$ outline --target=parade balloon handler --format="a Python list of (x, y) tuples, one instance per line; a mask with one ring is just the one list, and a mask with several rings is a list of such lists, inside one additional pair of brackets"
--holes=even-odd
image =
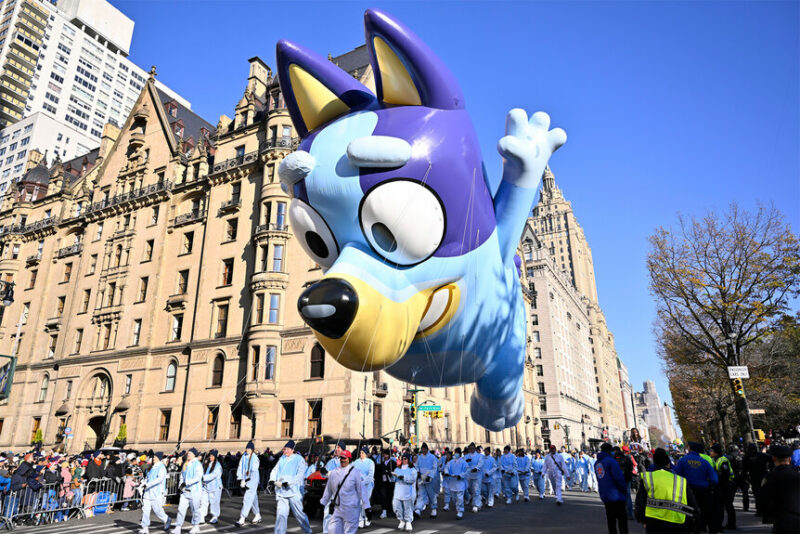
[[(354, 465), (349, 465), (352, 458), (350, 451), (342, 450), (339, 453), (340, 467), (331, 472), (320, 504), (329, 509), (330, 521), (328, 527), (330, 532), (334, 534), (355, 534), (358, 530), (364, 510), (370, 506), (369, 499), (369, 493), (363, 483), (362, 471)], [(364, 448), (361, 454), (366, 456)], [(367, 457), (366, 461), (372, 463)]]
[(204, 473), (202, 479), (202, 491), (200, 510), (201, 519), (204, 521), (207, 514), (210, 510), (212, 516), (208, 523), (217, 524), (220, 513), (220, 503), (222, 491), (222, 467), (218, 459), (218, 451), (213, 448), (206, 456), (204, 464)]
[(368, 455), (368, 451), (367, 447), (363, 447), (359, 453), (360, 457), (354, 463), (354, 467), (359, 471), (362, 484), (362, 492), (366, 497), (367, 505), (361, 509), (360, 517), (358, 521), (358, 528), (363, 528), (370, 525), (370, 521), (365, 512), (370, 509), (369, 499), (374, 487), (375, 473), (375, 463)]
[[(461, 448), (456, 448), (453, 453), (452, 457), (447, 463), (445, 467), (445, 474), (447, 483), (449, 484), (450, 494), (455, 500), (456, 518), (461, 520), (464, 510), (464, 494), (467, 488), (467, 474), (468, 468), (465, 459), (461, 457)], [(447, 510), (447, 504), (444, 509)]]
[(192, 527), (188, 534), (199, 534), (199, 525), (201, 520), (200, 513), (200, 505), (202, 490), (202, 478), (203, 472), (201, 463), (197, 457), (199, 454), (196, 448), (191, 448), (184, 454), (184, 461), (180, 476), (179, 489), (180, 500), (176, 519), (173, 527), (172, 534), (179, 534), (185, 518), (187, 510), (191, 509), (192, 517)]
[[(252, 522), (254, 525), (261, 521), (257, 492), (259, 485), (259, 468), (260, 464), (258, 456), (255, 453), (255, 447), (253, 442), (249, 441), (246, 446), (245, 452), (240, 458), (237, 469), (236, 476), (241, 488), (245, 490), (240, 517), (236, 524), (242, 527), (252, 508), (254, 515)], [(275, 469), (272, 470), (274, 475)]]
[(306, 289), (298, 300), (298, 311), (328, 353), (349, 369), (364, 372), (384, 369), (395, 378), (428, 388), (475, 383), (470, 404), (472, 420), (489, 430), (499, 431), (517, 424), (524, 410), (522, 383), (526, 337), (526, 320), (519, 275), (514, 259), (518, 243), (551, 154), (567, 140), (562, 129), (550, 129), (549, 115), (514, 109), (507, 115), (506, 134), (497, 145), (503, 160), (503, 174), (496, 191), (484, 170), (478, 140), (459, 85), (440, 59), (407, 27), (383, 11), (369, 9), (364, 18), (367, 45), (376, 85), (376, 94), (327, 59), (289, 41), (279, 41), (276, 52), (278, 77), (290, 117), (301, 139), (298, 149), (282, 160), (278, 170), (283, 189), (292, 197), (288, 216), (299, 244), (325, 272), (323, 278)]
[(496, 461), (492, 454), (491, 446), (487, 445), (484, 450), (484, 457), (482, 463), (482, 471), (481, 492), (482, 498), (486, 500), (487, 504), (487, 508), (492, 508), (494, 504), (494, 485), (495, 473), (498, 469)]
[[(295, 443), (292, 439), (283, 446), (283, 454), (270, 474), (270, 483), (275, 487), (276, 505), (276, 520), (274, 530), (275, 534), (285, 534), (287, 527), (288, 516), (290, 511), (297, 521), (303, 533), (310, 533), (311, 529), (308, 518), (303, 510), (300, 488), (303, 483), (304, 474), (307, 466), (301, 455), (295, 453)], [(244, 520), (240, 518), (242, 525)]]
[(171, 524), (171, 520), (163, 510), (164, 495), (166, 488), (167, 469), (162, 461), (163, 457), (163, 452), (155, 452), (152, 458), (152, 466), (148, 471), (146, 476), (140, 485), (140, 489), (142, 496), (142, 512), (141, 527), (138, 534), (149, 534), (150, 517), (151, 511), (164, 523), (164, 530), (169, 531)]

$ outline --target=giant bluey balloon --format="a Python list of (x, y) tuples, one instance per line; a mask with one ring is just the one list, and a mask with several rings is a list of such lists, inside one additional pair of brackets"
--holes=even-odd
[(444, 64), (413, 32), (384, 12), (369, 9), (365, 15), (365, 32), (377, 95), (331, 62), (292, 42), (280, 41), (277, 46), (279, 80), (291, 118), (301, 138), (299, 149), (286, 157), (279, 167), (280, 182), (292, 198), (289, 213), (292, 230), (304, 250), (326, 271), (322, 279), (305, 290), (298, 302), (299, 313), (328, 352), (345, 367), (358, 371), (384, 370), (394, 377), (420, 386), (433, 387), (476, 383), (471, 400), (471, 417), (480, 425), (494, 432), (516, 424), (523, 413), (522, 383), (527, 323), (514, 255), (542, 175), (552, 153), (567, 140), (562, 129), (549, 130), (550, 116), (540, 111), (529, 118), (524, 110), (514, 109), (507, 115), (506, 134), (497, 145), (504, 160), (503, 177), (495, 191), (488, 183), (475, 131), (458, 84)]

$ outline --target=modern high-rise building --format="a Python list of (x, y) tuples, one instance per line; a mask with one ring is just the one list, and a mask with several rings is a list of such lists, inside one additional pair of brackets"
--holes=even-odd
[[(7, 190), (10, 181), (20, 177), (29, 150), (47, 151), (48, 161), (57, 156), (62, 160), (67, 160), (84, 154), (99, 145), (104, 125), (109, 122), (117, 126), (124, 123), (149, 74), (127, 58), (135, 23), (105, 0), (61, 0), (56, 4), (42, 0), (3, 0), (0, 4), (0, 130), (0, 192)], [(158, 88), (189, 109), (190, 104), (158, 81)]]
[(543, 176), (539, 201), (533, 210), (529, 223), (531, 230), (539, 239), (547, 252), (552, 271), (562, 275), (582, 298), (583, 313), (588, 317), (588, 327), (583, 333), (590, 345), (591, 358), (590, 367), (594, 374), (591, 381), (600, 411), (600, 422), (603, 437), (621, 441), (626, 426), (623, 406), (620, 394), (620, 384), (617, 355), (613, 335), (608, 329), (605, 318), (598, 301), (592, 254), (583, 230), (576, 218), (570, 202), (566, 200), (560, 188), (556, 185), (553, 173), (547, 168)]
[[(624, 428), (629, 432), (631, 428), (636, 427), (636, 423), (633, 406), (634, 399), (633, 394), (633, 388), (631, 384), (627, 367), (620, 357), (617, 360), (619, 372), (620, 392), (622, 402), (624, 418)], [(627, 438), (629, 434), (625, 434), (624, 437)]]
[[(296, 302), (305, 287), (322, 277), (321, 267), (308, 257), (291, 232), (287, 210), (290, 200), (280, 187), (277, 166), (298, 142), (279, 87), (266, 63), (252, 57), (246, 89), (231, 118), (223, 115), (214, 127), (157, 86), (152, 76), (146, 81), (127, 119), (118, 127), (107, 123), (100, 147), (77, 159), (30, 166), (0, 206), (0, 279), (17, 283), (14, 303), (0, 310), (0, 353), (19, 357), (10, 399), (0, 402), (0, 449), (26, 449), (39, 428), (46, 446), (59, 446), (71, 451), (111, 443), (125, 424), (129, 447), (172, 451), (176, 445), (239, 451), (252, 438), (259, 447), (279, 447), (288, 439), (410, 437), (414, 432), (408, 385), (381, 371), (359, 374), (340, 365), (318, 343), (297, 312)], [(476, 444), (541, 446), (541, 435), (537, 430), (539, 404), (532, 361), (524, 370), (525, 413), (517, 425), (501, 432), (488, 432), (471, 421), (469, 403), (472, 385), (421, 389), (419, 399), (442, 406), (441, 418), (419, 417), (419, 440), (434, 446)], [(375, 88), (365, 46), (331, 60), (369, 86)], [(587, 390), (586, 402), (595, 402)]]
[(644, 388), (642, 392), (636, 394), (639, 406), (638, 407), (642, 412), (645, 421), (649, 428), (657, 428), (659, 432), (658, 436), (651, 432), (651, 437), (661, 440), (662, 436), (668, 439), (663, 441), (672, 441), (677, 437), (674, 426), (672, 422), (671, 410), (667, 405), (663, 403), (652, 380), (646, 380), (644, 383)]

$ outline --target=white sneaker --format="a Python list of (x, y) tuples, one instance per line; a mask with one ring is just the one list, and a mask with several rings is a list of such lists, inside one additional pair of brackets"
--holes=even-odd
[(443, 507), (443, 511), (449, 511), (449, 505), (444, 505)]
[(189, 530), (189, 534), (198, 534), (200, 533), (200, 529), (199, 525), (194, 525), (190, 531)]
[(506, 504), (508, 505), (512, 504), (512, 500), (509, 498), (506, 499)]
[(252, 521), (252, 524), (257, 524), (261, 522), (262, 520), (262, 516), (261, 518), (260, 514), (254, 517)]
[(358, 528), (364, 528), (365, 524), (364, 520), (362, 519), (359, 520)]
[(380, 515), (380, 519), (385, 519), (387, 516), (387, 511), (383, 509)]
[(141, 528), (137, 533), (138, 534), (149, 534), (149, 533), (148, 529)]
[(245, 522), (245, 518), (242, 516), (240, 516), (239, 520), (235, 522), (235, 525), (240, 527), (244, 526)]
[(405, 528), (406, 522), (404, 521), (400, 521), (398, 526), (398, 530), (404, 530)]
[(519, 494), (518, 496), (517, 494), (515, 497), (516, 502), (519, 502), (520, 498)]
[(180, 534), (181, 530), (181, 528), (180, 526), (176, 526), (172, 529), (171, 534)]
[(456, 519), (462, 519), (463, 515), (462, 512), (457, 512)]
[(430, 518), (436, 518), (437, 516), (437, 511), (438, 510), (434, 509), (431, 511)]
[(412, 532), (412, 522), (407, 522), (405, 526), (405, 531), (408, 532)]
[(475, 513), (479, 512), (478, 511), (478, 507), (477, 506), (473, 506), (472, 508), (472, 512)]

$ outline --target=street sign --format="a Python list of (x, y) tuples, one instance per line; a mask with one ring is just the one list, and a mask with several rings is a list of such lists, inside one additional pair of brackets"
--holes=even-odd
[(435, 405), (421, 405), (417, 407), (418, 411), (440, 411), (442, 410), (441, 406)]
[(749, 379), (749, 372), (747, 366), (727, 366), (729, 377), (731, 379), (739, 378)]
[(761, 415), (765, 414), (765, 410), (763, 409), (750, 409), (749, 412), (752, 415)]
[(64, 434), (68, 434), (67, 435), (72, 433), (72, 431), (71, 427), (66, 427), (64, 430)]

